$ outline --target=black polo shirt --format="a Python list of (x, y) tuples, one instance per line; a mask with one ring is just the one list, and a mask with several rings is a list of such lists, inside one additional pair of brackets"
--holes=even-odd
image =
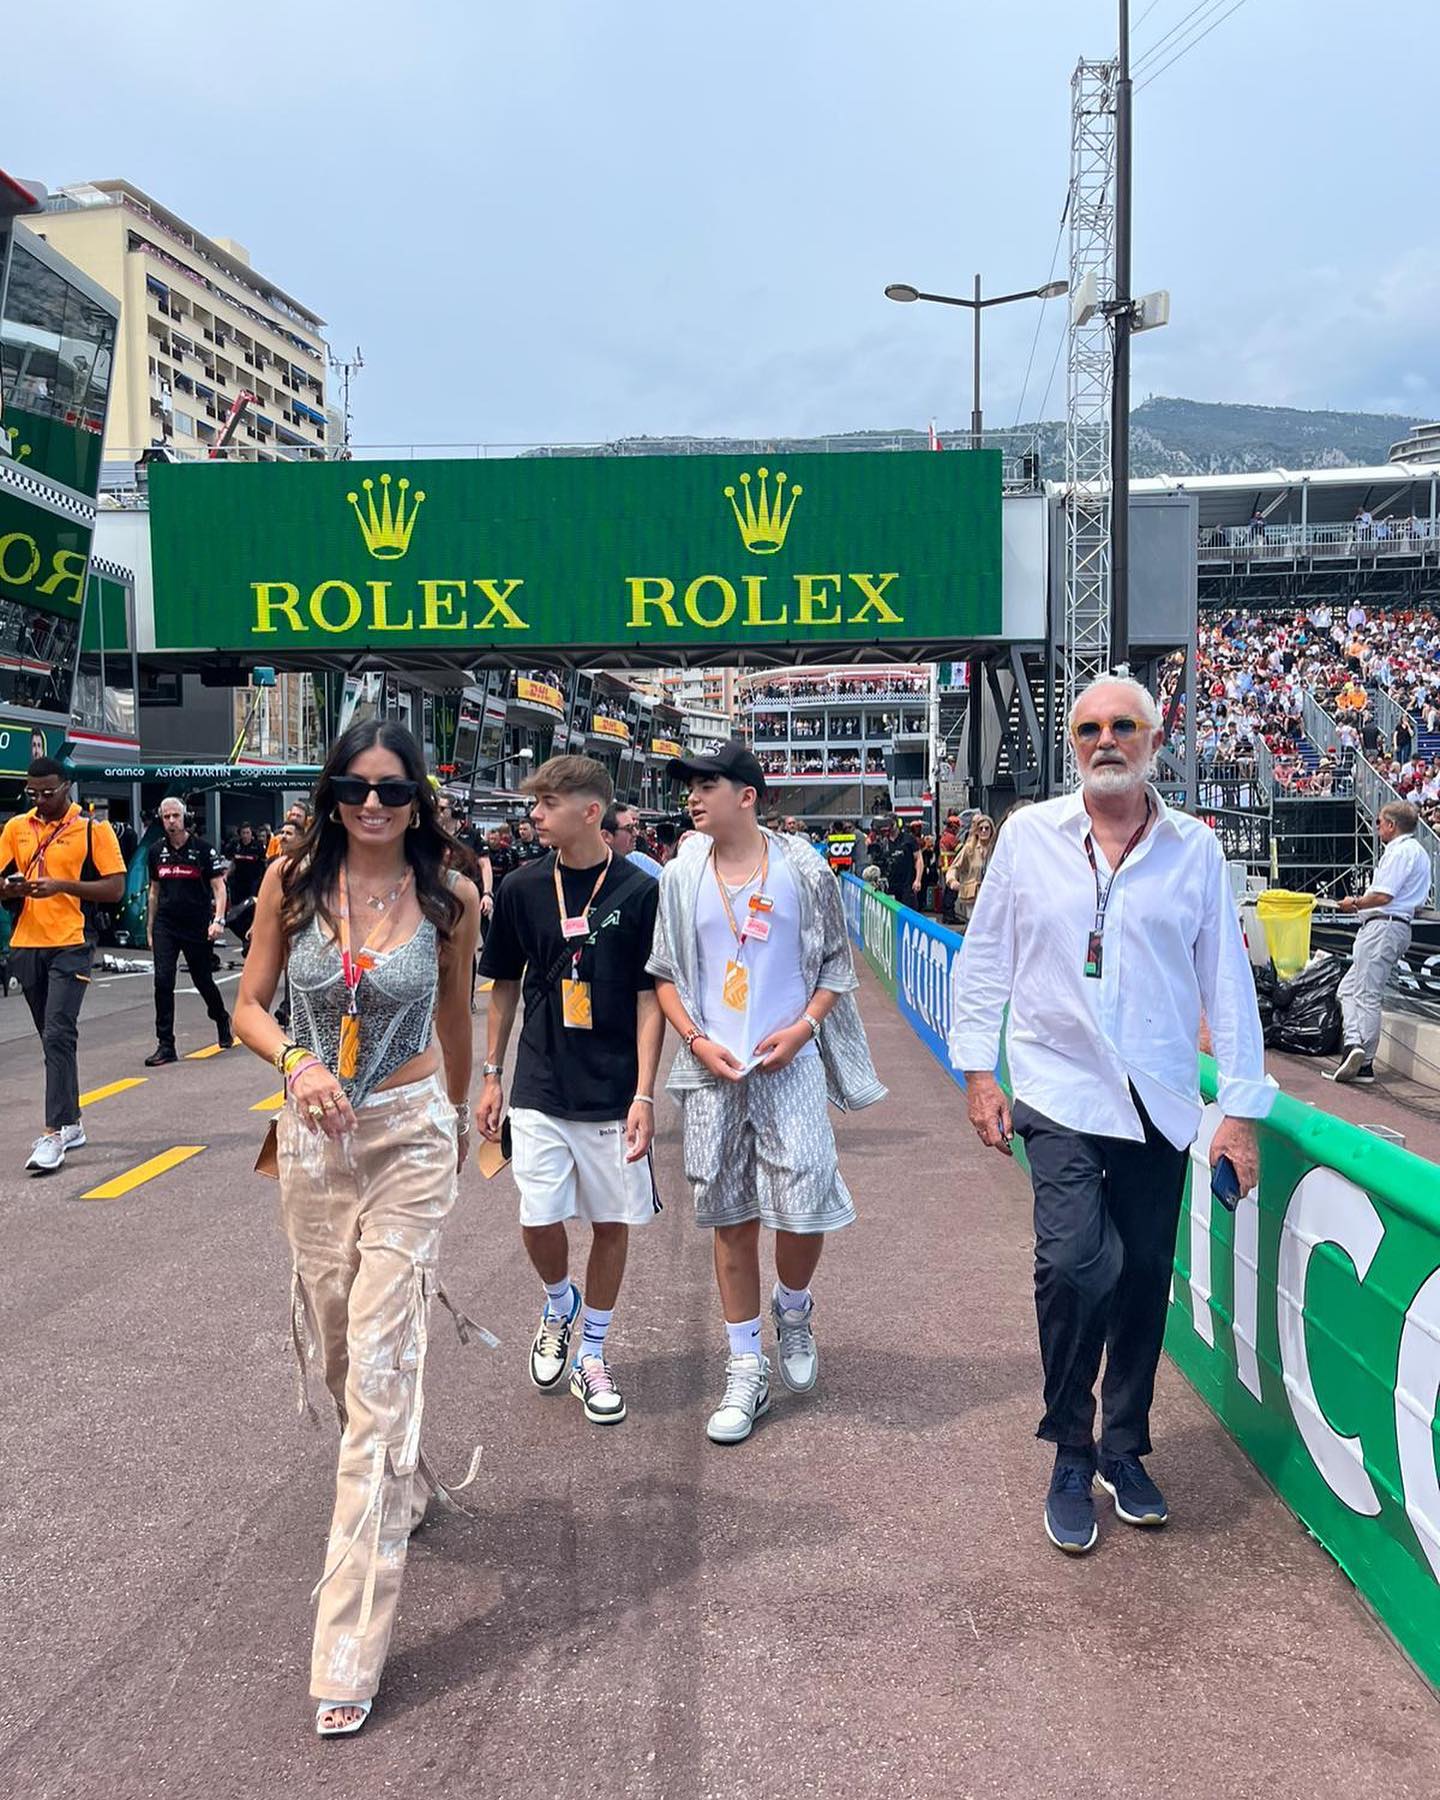
[(179, 937), (204, 938), (215, 913), (211, 885), (221, 870), (212, 846), (190, 833), (177, 848), (164, 836), (148, 849), (148, 877), (157, 888), (156, 922)]

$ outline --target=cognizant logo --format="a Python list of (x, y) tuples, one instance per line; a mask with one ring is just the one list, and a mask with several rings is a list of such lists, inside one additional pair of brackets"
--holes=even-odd
[(898, 985), (904, 1000), (924, 1025), (944, 1042), (948, 1039), (950, 998), (950, 959), (952, 948), (958, 954), (959, 944), (952, 945), (907, 922), (902, 924), (900, 932), (900, 962)]

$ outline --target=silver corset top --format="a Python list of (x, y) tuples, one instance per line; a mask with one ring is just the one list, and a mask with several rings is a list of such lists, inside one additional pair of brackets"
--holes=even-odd
[[(433, 922), (423, 918), (411, 939), (377, 955), (373, 966), (362, 974), (356, 997), (361, 1024), (358, 1068), (354, 1079), (341, 1083), (353, 1105), (361, 1103), (401, 1066), (424, 1051), (430, 1043), (439, 976), (438, 938)], [(317, 916), (300, 933), (290, 947), (287, 968), (290, 990), (291, 1026), (296, 1041), (311, 1049), (338, 1078), (341, 1022), (347, 1003), (339, 946), (325, 933)]]

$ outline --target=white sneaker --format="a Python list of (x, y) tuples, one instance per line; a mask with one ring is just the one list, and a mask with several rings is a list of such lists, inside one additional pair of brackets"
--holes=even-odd
[(51, 1173), (61, 1168), (66, 1157), (62, 1133), (46, 1133), (35, 1141), (26, 1169), (36, 1173)]
[(772, 1295), (772, 1312), (777, 1334), (777, 1364), (783, 1382), (791, 1392), (804, 1393), (813, 1389), (818, 1378), (818, 1349), (813, 1330), (814, 1302), (812, 1298), (803, 1310), (781, 1310), (777, 1296)]
[(716, 1444), (734, 1444), (742, 1442), (750, 1435), (755, 1421), (769, 1410), (769, 1361), (761, 1354), (728, 1357), (726, 1387), (720, 1407), (709, 1417), (706, 1436)]
[(67, 1152), (87, 1146), (87, 1139), (82, 1122), (78, 1122), (62, 1127), (60, 1135), (63, 1150)]

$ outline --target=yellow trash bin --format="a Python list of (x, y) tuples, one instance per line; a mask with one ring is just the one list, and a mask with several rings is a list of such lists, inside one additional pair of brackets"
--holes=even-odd
[(1270, 956), (1278, 976), (1284, 980), (1297, 975), (1310, 959), (1311, 919), (1316, 902), (1314, 896), (1280, 889), (1269, 889), (1259, 894), (1256, 905), (1257, 915), (1263, 927)]

